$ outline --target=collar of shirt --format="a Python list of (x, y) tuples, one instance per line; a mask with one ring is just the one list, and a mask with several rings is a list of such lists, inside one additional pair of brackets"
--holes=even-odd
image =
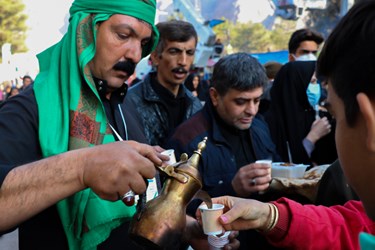
[[(116, 104), (121, 103), (122, 103), (125, 96), (127, 92), (128, 86), (125, 82), (121, 87), (112, 92), (111, 96), (110, 101), (116, 103)], [(100, 97), (103, 101), (104, 100), (106, 99), (107, 89), (108, 89), (108, 85), (107, 81), (94, 77), (93, 78)]]
[(180, 85), (178, 93), (176, 97), (166, 88), (159, 83), (157, 79), (156, 74), (152, 74), (154, 75), (151, 75), (151, 85), (154, 90), (161, 98), (163, 100), (167, 103), (174, 103), (177, 99), (181, 99), (185, 97), (185, 93), (184, 88)]

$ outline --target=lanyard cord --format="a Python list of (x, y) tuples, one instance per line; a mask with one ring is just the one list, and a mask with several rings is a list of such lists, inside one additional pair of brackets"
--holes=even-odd
[(121, 106), (119, 103), (118, 106), (122, 120), (124, 127), (125, 136), (125, 140), (126, 140), (130, 139), (128, 137), (127, 125), (125, 119), (125, 118), (122, 111)]
[[(118, 104), (118, 106), (122, 120), (124, 126), (125, 134), (125, 140), (129, 140), (128, 139), (127, 125), (125, 119), (125, 118), (122, 111), (120, 104)], [(109, 122), (109, 125), (119, 141), (123, 141), (123, 139), (114, 128)]]
[(109, 122), (109, 125), (114, 133), (115, 133), (116, 136), (119, 141), (123, 141), (122, 137), (118, 134), (118, 133)]

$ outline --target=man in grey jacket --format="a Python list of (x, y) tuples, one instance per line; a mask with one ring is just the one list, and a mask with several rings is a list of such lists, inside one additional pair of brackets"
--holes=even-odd
[(159, 43), (151, 55), (152, 63), (156, 70), (149, 73), (142, 82), (130, 88), (125, 99), (125, 108), (131, 110), (138, 117), (148, 141), (151, 145), (158, 145), (163, 146), (168, 136), (175, 127), (201, 109), (202, 106), (198, 98), (194, 96), (183, 84), (189, 73), (190, 68), (193, 63), (197, 44), (197, 34), (194, 28), (189, 22), (173, 20), (172, 21), (162, 22), (157, 25), (160, 35)]

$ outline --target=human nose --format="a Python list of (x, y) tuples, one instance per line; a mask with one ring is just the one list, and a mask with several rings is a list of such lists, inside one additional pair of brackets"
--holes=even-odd
[(255, 116), (258, 110), (258, 105), (257, 105), (253, 102), (249, 102), (247, 106), (246, 107), (245, 112), (253, 116)]
[(311, 79), (311, 83), (316, 83), (317, 82), (317, 78), (315, 74), (314, 74)]
[(184, 66), (187, 64), (187, 56), (186, 52), (182, 52), (179, 57), (178, 60), (178, 64)]
[(125, 54), (125, 58), (128, 60), (130, 60), (136, 64), (137, 63), (141, 60), (142, 52), (142, 47), (140, 43), (138, 42), (134, 42), (130, 44), (129, 44)]

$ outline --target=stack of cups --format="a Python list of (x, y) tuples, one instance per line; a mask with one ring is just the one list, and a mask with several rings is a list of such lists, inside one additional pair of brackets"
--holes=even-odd
[(210, 246), (210, 250), (217, 250), (224, 249), (224, 246), (229, 243), (229, 241), (228, 237), (230, 233), (230, 231), (226, 231), (222, 236), (213, 235), (209, 235), (208, 238), (208, 242)]
[(220, 204), (212, 204), (212, 208), (208, 208), (207, 205), (201, 205), (199, 208), (201, 212), (203, 229), (204, 233), (208, 236), (208, 241), (210, 245), (210, 250), (222, 249), (229, 242), (228, 237), (231, 232), (226, 232), (223, 234), (224, 230), (222, 226), (219, 221), (219, 217), (223, 214), (224, 205)]

